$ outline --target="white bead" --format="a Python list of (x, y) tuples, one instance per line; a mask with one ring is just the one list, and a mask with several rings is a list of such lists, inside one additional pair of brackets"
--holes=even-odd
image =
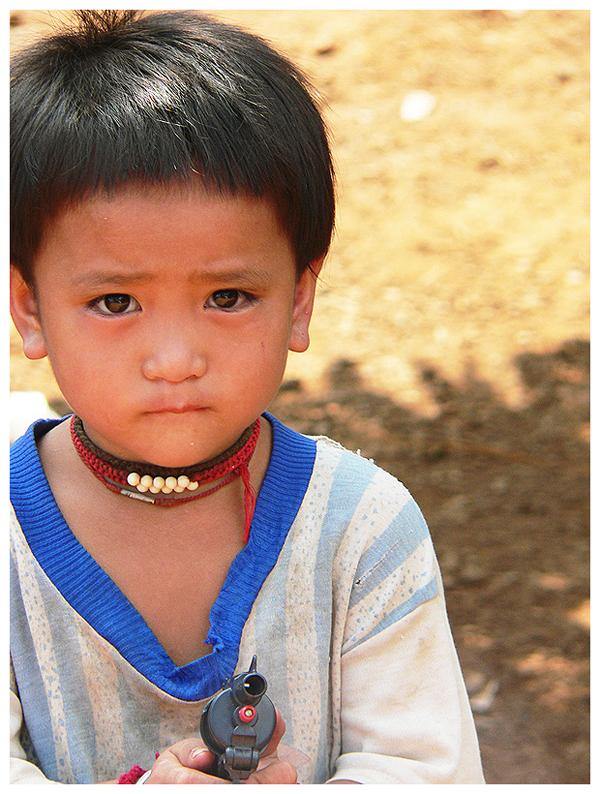
[(170, 488), (173, 489), (177, 486), (177, 479), (172, 476), (168, 476), (165, 481), (165, 485)]
[(136, 487), (139, 492), (142, 493), (148, 491), (148, 486), (144, 485), (141, 483), (139, 483)]
[(151, 485), (148, 490), (152, 493), (155, 494), (157, 494), (161, 492), (161, 489), (156, 487), (155, 485)]
[(143, 475), (140, 480), (140, 484), (146, 487), (146, 489), (150, 488), (151, 485), (153, 485), (153, 478), (149, 475)]
[(133, 472), (128, 475), (127, 479), (127, 483), (132, 486), (134, 487), (138, 485), (140, 481), (140, 476), (137, 472)]
[(191, 491), (195, 491), (199, 486), (199, 483), (196, 481), (190, 481), (188, 485), (187, 486), (187, 490)]
[(173, 490), (177, 493), (182, 493), (186, 490), (183, 486), (177, 485), (176, 485)]
[(186, 475), (182, 475), (178, 477), (177, 482), (179, 486), (181, 486), (184, 490), (189, 484), (190, 480), (188, 476)]
[(159, 491), (165, 484), (165, 480), (162, 476), (158, 476), (154, 478), (153, 483), (154, 487), (158, 489)]
[(171, 488), (166, 485), (165, 485), (161, 488), (161, 492), (164, 494), (168, 494), (172, 493), (173, 489)]

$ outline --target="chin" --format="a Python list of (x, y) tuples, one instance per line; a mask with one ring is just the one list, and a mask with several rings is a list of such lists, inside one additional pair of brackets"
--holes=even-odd
[(194, 441), (194, 435), (188, 434), (183, 438), (176, 438), (165, 441), (148, 451), (148, 455), (143, 457), (147, 462), (166, 468), (183, 468), (202, 464), (216, 457), (231, 446), (235, 439), (230, 443), (226, 440), (219, 444), (218, 440), (196, 435)]
[(164, 447), (158, 452), (145, 458), (148, 463), (168, 469), (186, 468), (198, 464), (202, 464), (206, 461), (216, 456), (218, 452), (213, 453), (209, 451), (207, 452), (199, 447), (184, 448), (183, 445), (175, 446), (172, 450), (168, 447)]

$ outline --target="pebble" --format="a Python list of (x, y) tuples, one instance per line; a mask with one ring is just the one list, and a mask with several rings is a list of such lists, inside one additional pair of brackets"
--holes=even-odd
[(437, 104), (435, 96), (429, 92), (422, 90), (415, 90), (408, 93), (404, 98), (401, 105), (400, 112), (401, 118), (405, 121), (418, 121), (430, 116)]
[(474, 713), (480, 714), (489, 712), (493, 707), (499, 687), (499, 681), (495, 679), (490, 679), (480, 692), (470, 698), (470, 702), (471, 708)]

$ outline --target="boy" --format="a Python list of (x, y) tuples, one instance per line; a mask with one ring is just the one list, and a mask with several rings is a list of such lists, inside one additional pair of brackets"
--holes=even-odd
[(14, 64), (12, 83), (12, 189), (11, 310), (28, 358), (48, 356), (73, 418), (37, 423), (11, 448), (12, 549), (11, 678), (13, 781), (215, 783), (213, 756), (198, 737), (202, 706), (234, 672), (246, 670), (254, 653), (279, 713), (274, 737), (248, 783), (482, 782), (477, 740), (445, 613), (440, 577), (424, 519), (402, 485), (375, 466), (328, 440), (300, 437), (265, 412), (282, 379), (288, 350), (306, 351), (316, 280), (331, 241), (334, 213), (333, 171), (324, 125), (300, 73), (258, 37), (189, 13), (80, 12), (80, 25), (25, 51)]

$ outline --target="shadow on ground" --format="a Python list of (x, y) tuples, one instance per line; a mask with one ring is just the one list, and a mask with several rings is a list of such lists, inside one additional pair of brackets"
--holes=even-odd
[(490, 386), (469, 372), (460, 387), (445, 381), (435, 369), (423, 363), (420, 376), (439, 406), (439, 415), (431, 420), (418, 417), (389, 398), (367, 390), (353, 361), (340, 361), (331, 369), (322, 393), (306, 393), (298, 381), (285, 383), (270, 410), (299, 432), (327, 435), (376, 462), (404, 482), (420, 504), (432, 531), (445, 582), (449, 612), (476, 719), (488, 783), (584, 784), (589, 781), (589, 342), (574, 340), (549, 355), (526, 353), (516, 360), (528, 396), (527, 407), (516, 411), (501, 403)]

